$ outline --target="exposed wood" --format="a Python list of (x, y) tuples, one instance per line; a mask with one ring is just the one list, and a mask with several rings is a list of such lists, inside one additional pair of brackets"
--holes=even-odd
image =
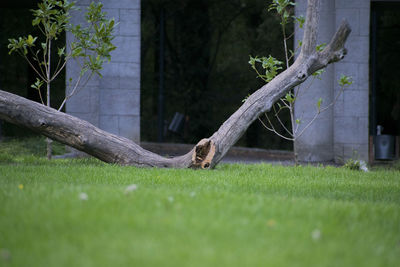
[(319, 0), (309, 0), (308, 4), (303, 41), (303, 46), (299, 55), (293, 65), (251, 95), (236, 112), (232, 114), (210, 138), (203, 139), (189, 152), (182, 156), (171, 158), (166, 158), (146, 150), (128, 139), (108, 133), (85, 121), (4, 91), (0, 91), (0, 119), (32, 129), (48, 137), (87, 153), (106, 162), (124, 165), (132, 165), (142, 167), (164, 167), (185, 168), (189, 167), (206, 169), (213, 168), (225, 155), (244, 133), (254, 120), (271, 108), (273, 104), (294, 87), (303, 82), (313, 73), (329, 64), (342, 59), (346, 53), (344, 45), (351, 30), (347, 22), (344, 20), (330, 42), (323, 51), (317, 52), (315, 48), (318, 24)]
[(202, 139), (195, 147), (194, 154), (193, 152), (192, 159), (192, 167), (198, 168), (200, 167), (204, 169), (205, 169), (209, 168), (212, 162), (212, 160), (215, 154), (215, 145), (213, 141), (208, 139)]

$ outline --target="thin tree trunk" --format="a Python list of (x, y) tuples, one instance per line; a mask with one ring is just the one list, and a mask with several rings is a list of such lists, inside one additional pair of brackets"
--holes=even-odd
[[(46, 89), (47, 103), (46, 101), (47, 107), (51, 107), (50, 91), (50, 83), (51, 65), (51, 61), (50, 63), (51, 55), (51, 38), (48, 43), (48, 48), (47, 55), (48, 53), (47, 64), (47, 74), (46, 72), (47, 78), (46, 85)], [(46, 138), (47, 150), (47, 159), (50, 160), (51, 160), (52, 156), (52, 141), (50, 138)]]
[(4, 91), (0, 91), (0, 118), (10, 122), (30, 128), (48, 137), (87, 153), (106, 162), (129, 165), (152, 167), (166, 167), (185, 168), (189, 167), (206, 169), (214, 167), (245, 132), (252, 122), (265, 112), (270, 110), (273, 104), (277, 101), (294, 87), (303, 82), (313, 73), (331, 63), (341, 60), (346, 53), (344, 44), (351, 30), (347, 22), (343, 21), (329, 44), (323, 51), (317, 52), (315, 48), (318, 23), (319, 0), (309, 0), (301, 52), (293, 65), (251, 95), (240, 108), (227, 119), (218, 130), (209, 138), (203, 139), (189, 152), (185, 155), (173, 158), (166, 158), (145, 150), (130, 140), (105, 132), (85, 121)]

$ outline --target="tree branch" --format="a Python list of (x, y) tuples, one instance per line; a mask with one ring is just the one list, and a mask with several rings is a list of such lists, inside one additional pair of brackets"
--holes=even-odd
[(192, 163), (191, 159), (192, 155), (190, 152), (184, 156), (173, 158), (165, 158), (144, 149), (130, 140), (126, 138), (114, 135), (106, 132), (94, 126), (88, 122), (33, 101), (28, 100), (22, 97), (0, 90), (0, 118), (9, 122), (29, 128), (34, 131), (38, 132), (52, 139), (85, 152), (105, 162), (123, 165), (133, 165), (141, 167), (190, 167)]
[(309, 0), (306, 21), (306, 27), (303, 39), (303, 46), (299, 56), (290, 67), (278, 75), (271, 81), (249, 96), (239, 109), (230, 116), (212, 136), (201, 141), (189, 152), (185, 155), (173, 158), (165, 158), (143, 149), (138, 145), (128, 139), (111, 134), (101, 130), (89, 123), (69, 115), (9, 93), (0, 90), (0, 118), (15, 124), (21, 125), (37, 131), (48, 137), (87, 153), (106, 162), (129, 165), (152, 167), (169, 167), (182, 168), (191, 167), (209, 169), (218, 164), (228, 151), (244, 133), (251, 124), (265, 112), (270, 110), (273, 104), (293, 88), (303, 82), (316, 71), (332, 63), (342, 59), (346, 53), (344, 44), (351, 30), (349, 25), (345, 20), (341, 25), (326, 48), (318, 53), (315, 48), (317, 31), (319, 0)]
[(312, 54), (315, 50), (317, 36), (319, 19), (319, 11), (320, 1), (318, 0), (310, 0), (308, 1), (307, 12), (304, 27), (304, 32), (301, 52), (299, 56), (304, 56), (306, 57)]

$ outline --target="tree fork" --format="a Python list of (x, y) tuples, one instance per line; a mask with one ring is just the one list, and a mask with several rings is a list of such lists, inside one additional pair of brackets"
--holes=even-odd
[(214, 168), (244, 133), (254, 120), (265, 112), (270, 110), (273, 104), (277, 101), (294, 87), (303, 82), (316, 71), (325, 67), (329, 64), (341, 60), (346, 54), (344, 44), (351, 31), (349, 24), (344, 20), (330, 42), (323, 51), (315, 51), (318, 25), (319, 0), (309, 0), (308, 5), (302, 46), (301, 51), (295, 62), (287, 69), (278, 75), (271, 81), (249, 96), (240, 108), (232, 114), (210, 138), (202, 139), (191, 151), (184, 155), (172, 158), (163, 157), (144, 149), (129, 139), (105, 132), (89, 123), (80, 119), (7, 92), (0, 90), (0, 119), (29, 128), (55, 140), (89, 154), (105, 162), (123, 165), (132, 165), (140, 167), (200, 168), (205, 169)]

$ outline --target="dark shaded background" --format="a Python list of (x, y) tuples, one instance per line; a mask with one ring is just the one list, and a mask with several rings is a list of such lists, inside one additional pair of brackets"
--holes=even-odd
[[(165, 16), (165, 35), (164, 39), (165, 57), (164, 119), (167, 127), (176, 112), (184, 114), (188, 120), (181, 136), (165, 131), (164, 141), (197, 143), (200, 139), (211, 136), (225, 120), (241, 105), (244, 98), (263, 85), (249, 65), (249, 55), (267, 56), (271, 55), (283, 61), (284, 55), (281, 29), (279, 17), (267, 11), (268, 1), (260, 0), (209, 0), (197, 1), (181, 0), (175, 1), (147, 0), (142, 2), (142, 28), (141, 133), (141, 138), (145, 141), (157, 141), (158, 127), (157, 123), (158, 113), (160, 50), (160, 15), (163, 8)], [(239, 142), (239, 146), (260, 147), (274, 149), (291, 149), (290, 142), (285, 141), (264, 129), (257, 119)], [(293, 25), (289, 25), (288, 33), (293, 31)], [(283, 119), (288, 122), (288, 116)]]

